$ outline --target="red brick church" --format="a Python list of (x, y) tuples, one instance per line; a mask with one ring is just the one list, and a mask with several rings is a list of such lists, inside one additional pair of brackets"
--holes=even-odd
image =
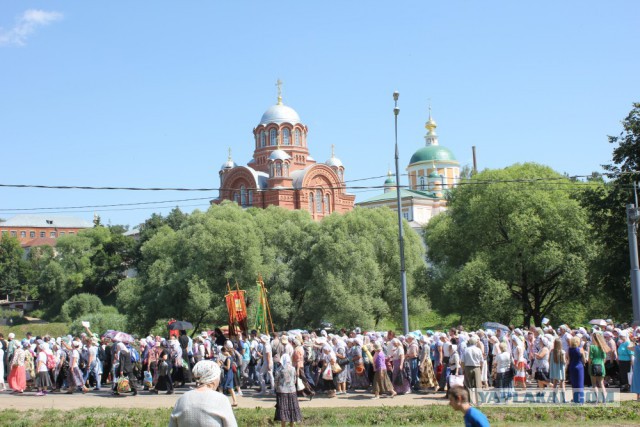
[(252, 160), (245, 166), (239, 166), (232, 160), (230, 151), (228, 160), (222, 166), (219, 173), (221, 182), (219, 198), (211, 202), (217, 204), (224, 200), (232, 200), (244, 207), (255, 207), (264, 208), (273, 205), (289, 209), (306, 209), (314, 219), (319, 219), (334, 212), (346, 212), (353, 209), (355, 196), (345, 192), (344, 173), (345, 168), (340, 160), (334, 156), (333, 147), (331, 158), (324, 163), (318, 163), (309, 153), (307, 141), (308, 127), (303, 123), (295, 110), (283, 104), (280, 89), (281, 82), (278, 81), (278, 102), (266, 110), (259, 123), (253, 130), (255, 148)]

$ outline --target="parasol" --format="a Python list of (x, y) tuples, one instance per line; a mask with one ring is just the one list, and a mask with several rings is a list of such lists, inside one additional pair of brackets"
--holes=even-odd
[(189, 322), (185, 321), (176, 321), (174, 322), (169, 324), (168, 327), (169, 330), (184, 330), (193, 329), (193, 325)]
[(506, 326), (502, 324), (495, 322), (486, 322), (482, 324), (482, 328), (485, 329), (491, 329), (495, 330), (499, 329), (508, 332), (510, 331), (509, 327)]
[(103, 335), (108, 338), (109, 338), (113, 341), (121, 342), (126, 343), (132, 343), (135, 341), (133, 337), (129, 334), (120, 331), (110, 330)]
[(591, 319), (593, 320), (589, 321), (589, 324), (603, 327), (607, 326), (607, 324), (606, 320), (602, 319)]

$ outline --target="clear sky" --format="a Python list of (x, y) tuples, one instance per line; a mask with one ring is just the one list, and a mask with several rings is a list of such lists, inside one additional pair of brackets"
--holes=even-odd
[[(320, 162), (330, 157), (332, 143), (346, 168), (346, 180), (382, 176), (393, 163), (393, 90), (400, 91), (399, 143), (403, 171), (412, 153), (423, 146), (428, 107), (431, 103), (441, 145), (451, 148), (462, 165), (471, 164), (471, 146), (476, 145), (479, 168), (502, 168), (518, 162), (534, 161), (575, 176), (588, 174), (610, 161), (612, 147), (605, 136), (620, 133), (621, 122), (639, 97), (640, 1), (563, 1), (515, 2), (444, 1), (368, 2), (333, 1), (143, 2), (27, 1), (0, 2), (0, 184), (212, 188), (219, 187), (218, 171), (231, 146), (235, 162), (246, 165), (253, 152), (252, 130), (264, 111), (276, 101), (275, 81), (282, 78), (284, 103), (294, 108), (308, 126), (310, 154)], [(18, 212), (8, 209), (85, 206), (217, 197), (217, 192), (150, 192), (58, 190), (0, 188), (0, 217), (7, 218)], [(166, 213), (177, 204), (185, 211), (207, 208), (206, 200), (138, 206), (72, 209), (69, 214), (91, 219), (95, 210), (105, 223), (136, 225), (155, 212)], [(381, 191), (354, 191), (360, 201)], [(353, 184), (382, 185), (383, 178)]]

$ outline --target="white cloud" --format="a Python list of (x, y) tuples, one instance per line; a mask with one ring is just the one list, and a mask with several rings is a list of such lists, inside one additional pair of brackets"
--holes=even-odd
[(14, 45), (21, 46), (25, 45), (28, 37), (35, 32), (38, 27), (45, 26), (63, 18), (63, 14), (53, 11), (48, 11), (32, 9), (25, 11), (17, 20), (14, 26), (9, 29), (0, 28), (0, 46), (7, 45)]

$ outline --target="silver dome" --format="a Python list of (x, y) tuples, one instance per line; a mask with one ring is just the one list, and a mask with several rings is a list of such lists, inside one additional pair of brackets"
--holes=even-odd
[(340, 159), (334, 156), (333, 156), (325, 162), (325, 164), (331, 167), (343, 167), (343, 165)]
[(279, 160), (289, 160), (290, 156), (284, 151), (279, 149), (276, 149), (270, 154), (269, 159), (270, 161)]
[(230, 159), (223, 163), (220, 169), (222, 170), (234, 168), (238, 165)]
[(282, 104), (277, 104), (268, 108), (262, 116), (261, 120), (259, 124), (264, 125), (271, 123), (281, 124), (287, 122), (287, 123), (296, 124), (301, 123), (300, 118), (297, 112), (292, 108)]

